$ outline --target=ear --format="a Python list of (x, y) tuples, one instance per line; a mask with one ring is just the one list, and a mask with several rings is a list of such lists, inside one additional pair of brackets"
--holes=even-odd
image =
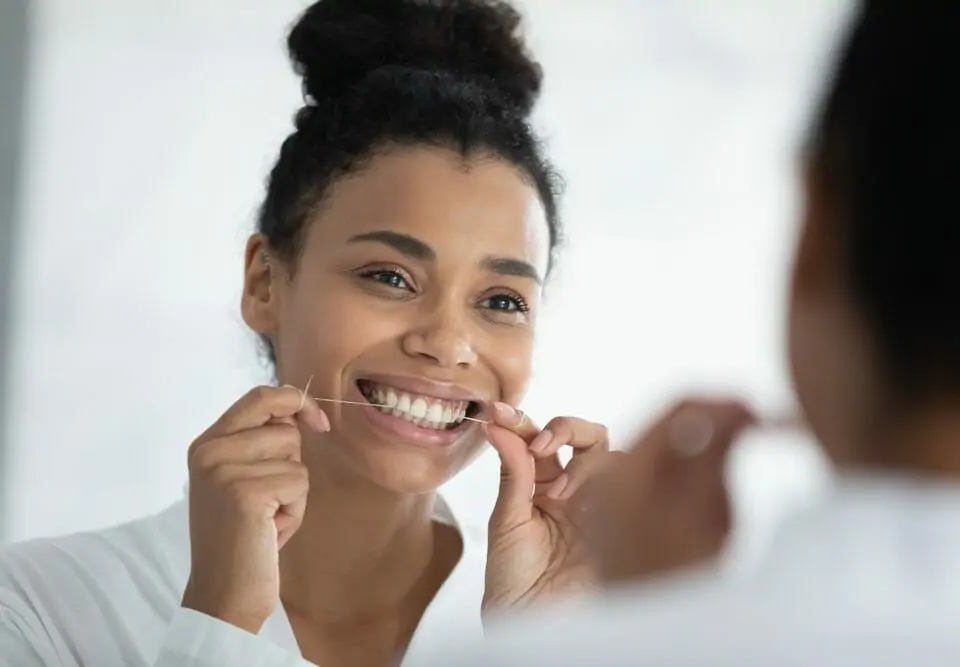
[(801, 221), (791, 282), (794, 295), (812, 295), (837, 286), (836, 280), (839, 276), (839, 230), (836, 223), (836, 208), (814, 159), (807, 158), (803, 166), (803, 195)]
[(278, 322), (279, 302), (279, 284), (284, 278), (284, 271), (277, 258), (273, 256), (266, 238), (259, 234), (254, 234), (248, 240), (245, 251), (244, 278), (241, 305), (241, 312), (244, 322), (256, 333), (269, 336), (276, 332)]

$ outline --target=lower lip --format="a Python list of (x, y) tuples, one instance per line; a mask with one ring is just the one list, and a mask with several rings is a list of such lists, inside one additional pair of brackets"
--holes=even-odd
[(403, 418), (394, 416), (389, 413), (385, 413), (372, 405), (363, 406), (363, 412), (374, 425), (398, 438), (416, 445), (428, 447), (441, 447), (451, 445), (462, 437), (466, 431), (476, 425), (472, 422), (464, 421), (454, 429), (441, 430), (422, 428)]

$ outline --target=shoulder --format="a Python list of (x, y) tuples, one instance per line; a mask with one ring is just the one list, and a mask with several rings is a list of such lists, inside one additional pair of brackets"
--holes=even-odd
[(123, 577), (134, 579), (152, 575), (162, 578), (178, 578), (188, 563), (189, 535), (185, 502), (178, 502), (160, 513), (106, 529), (79, 533), (58, 537), (33, 540), (0, 548), (0, 590), (25, 587), (32, 582), (61, 586), (76, 578), (82, 580), (91, 575), (104, 576), (111, 580)]
[(107, 529), (31, 541), (0, 549), (0, 618), (3, 622), (3, 632), (14, 632), (27, 643), (70, 648), (70, 653), (83, 653), (81, 645), (108, 636), (120, 647), (128, 638), (131, 646), (139, 646), (153, 627), (162, 630), (175, 612), (189, 571), (189, 543), (186, 504), (181, 502), (158, 514)]

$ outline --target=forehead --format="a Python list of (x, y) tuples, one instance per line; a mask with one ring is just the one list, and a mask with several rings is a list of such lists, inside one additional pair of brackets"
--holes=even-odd
[(544, 212), (535, 188), (523, 178), (517, 169), (504, 161), (488, 156), (465, 158), (455, 152), (443, 149), (404, 148), (376, 156), (360, 171), (335, 182), (308, 237), (329, 249), (357, 235), (375, 231), (390, 230), (420, 239), (434, 250), (439, 260), (469, 261), (469, 257), (505, 256), (529, 262), (544, 276), (549, 256), (549, 233)]

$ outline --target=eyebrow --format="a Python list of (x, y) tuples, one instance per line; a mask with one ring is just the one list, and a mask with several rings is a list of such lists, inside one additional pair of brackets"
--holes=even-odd
[[(388, 230), (379, 230), (355, 235), (349, 239), (347, 243), (373, 242), (385, 245), (411, 258), (419, 261), (432, 262), (437, 259), (437, 254), (429, 245), (413, 236)], [(488, 270), (498, 275), (518, 277), (531, 279), (538, 284), (542, 284), (542, 279), (534, 266), (524, 261), (510, 258), (492, 257), (486, 257), (481, 264)]]
[(488, 270), (500, 275), (527, 278), (535, 281), (538, 285), (542, 285), (542, 279), (536, 269), (530, 264), (520, 260), (505, 258), (488, 257), (484, 261), (484, 265)]
[(386, 245), (403, 254), (420, 261), (436, 261), (436, 253), (430, 246), (415, 237), (400, 233), (386, 230), (380, 230), (356, 235), (350, 238), (348, 243), (367, 242), (374, 242)]

